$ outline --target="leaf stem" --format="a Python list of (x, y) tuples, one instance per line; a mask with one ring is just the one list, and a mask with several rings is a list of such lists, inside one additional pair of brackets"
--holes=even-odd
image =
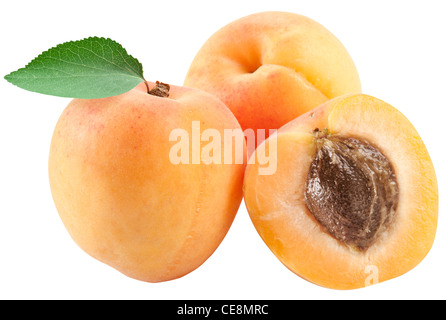
[(151, 92), (150, 91), (148, 83), (144, 78), (144, 82), (145, 84), (147, 89), (147, 93)]

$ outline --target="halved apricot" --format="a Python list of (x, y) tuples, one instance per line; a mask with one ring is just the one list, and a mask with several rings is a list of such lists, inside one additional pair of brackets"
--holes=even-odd
[[(362, 94), (352, 94), (333, 99), (287, 124), (258, 147), (246, 169), (244, 185), (245, 202), (252, 221), (263, 240), (282, 263), (292, 271), (305, 279), (322, 286), (337, 289), (355, 289), (394, 278), (414, 268), (426, 255), (432, 246), (436, 231), (438, 211), (438, 192), (435, 171), (427, 150), (416, 130), (405, 116), (392, 106), (376, 98)], [(269, 151), (270, 161), (276, 161), (277, 169), (272, 174), (261, 174), (262, 162), (254, 161), (260, 155)]]

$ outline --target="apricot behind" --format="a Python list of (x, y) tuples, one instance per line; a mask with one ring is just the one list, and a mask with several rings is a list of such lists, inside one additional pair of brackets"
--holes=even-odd
[(186, 86), (194, 87), (210, 92), (222, 100), (231, 110), (239, 121), (243, 130), (250, 129), (277, 129), (299, 116), (332, 98), (349, 93), (360, 93), (361, 87), (358, 73), (351, 57), (340, 41), (323, 26), (309, 18), (297, 14), (285, 12), (260, 12), (233, 21), (216, 32), (209, 38), (198, 52), (192, 62), (184, 82)]

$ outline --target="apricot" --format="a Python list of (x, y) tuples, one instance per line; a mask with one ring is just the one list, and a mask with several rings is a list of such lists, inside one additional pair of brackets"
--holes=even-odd
[[(185, 78), (184, 85), (201, 89), (216, 95), (229, 107), (239, 121), (243, 129), (265, 129), (267, 137), (270, 129), (277, 129), (288, 122), (332, 98), (349, 93), (356, 93), (361, 91), (359, 76), (351, 57), (340, 41), (322, 25), (304, 16), (285, 12), (261, 12), (241, 18), (225, 26), (210, 37), (196, 55)], [(256, 136), (260, 142), (262, 137)]]
[(199, 90), (182, 87), (150, 84), (150, 95), (144, 83), (127, 93), (110, 98), (87, 100), (73, 99), (62, 114), (56, 126), (51, 144), (49, 159), (49, 175), (51, 189), (55, 204), (62, 220), (71, 237), (85, 252), (132, 278), (150, 282), (166, 281), (181, 277), (199, 267), (216, 249), (227, 233), (241, 202), (244, 164), (184, 163), (173, 163), (170, 158), (171, 148), (175, 141), (170, 141), (172, 131), (179, 128), (191, 134), (191, 121), (199, 121), (202, 130), (209, 128), (221, 132), (225, 129), (240, 129), (238, 122), (230, 111), (221, 101), (209, 94)]
[[(258, 147), (247, 166), (244, 183), (244, 199), (253, 224), (263, 240), (279, 260), (294, 273), (318, 285), (335, 289), (354, 289), (385, 281), (404, 274), (416, 266), (425, 257), (432, 246), (436, 231), (438, 211), (438, 191), (435, 171), (427, 150), (416, 130), (405, 116), (392, 106), (376, 98), (362, 94), (352, 94), (333, 99), (283, 126)], [(259, 174), (262, 164), (254, 160), (260, 152), (267, 152), (274, 145), (277, 170), (268, 176)]]

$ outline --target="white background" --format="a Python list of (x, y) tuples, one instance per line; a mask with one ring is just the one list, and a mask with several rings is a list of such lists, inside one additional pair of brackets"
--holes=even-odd
[[(0, 125), (1, 153), (0, 162), (0, 299), (327, 299), (385, 299), (446, 298), (446, 226), (442, 210), (446, 165), (445, 121), (446, 117), (446, 2), (441, 0), (409, 1), (329, 1), (306, 0), (236, 1), (48, 1), (2, 1), (0, 5), (0, 31), (1, 39), (0, 62)], [(438, 231), (433, 248), (419, 266), (401, 277), (367, 288), (350, 291), (339, 291), (323, 288), (308, 282), (293, 274), (276, 259), (259, 237), (251, 223), (243, 202), (229, 233), (215, 253), (200, 268), (180, 279), (158, 284), (145, 283), (128, 278), (84, 253), (71, 239), (61, 223), (51, 197), (47, 173), (48, 152), (53, 129), (59, 116), (70, 100), (25, 91), (7, 83), (2, 76), (23, 66), (40, 53), (62, 42), (93, 36), (109, 37), (119, 42), (144, 65), (146, 79), (181, 85), (194, 55), (211, 34), (233, 20), (252, 13), (269, 10), (289, 11), (305, 15), (319, 22), (339, 38), (351, 55), (359, 71), (364, 92), (388, 102), (405, 114), (414, 125), (425, 142), (435, 166), (440, 190), (440, 207)]]

